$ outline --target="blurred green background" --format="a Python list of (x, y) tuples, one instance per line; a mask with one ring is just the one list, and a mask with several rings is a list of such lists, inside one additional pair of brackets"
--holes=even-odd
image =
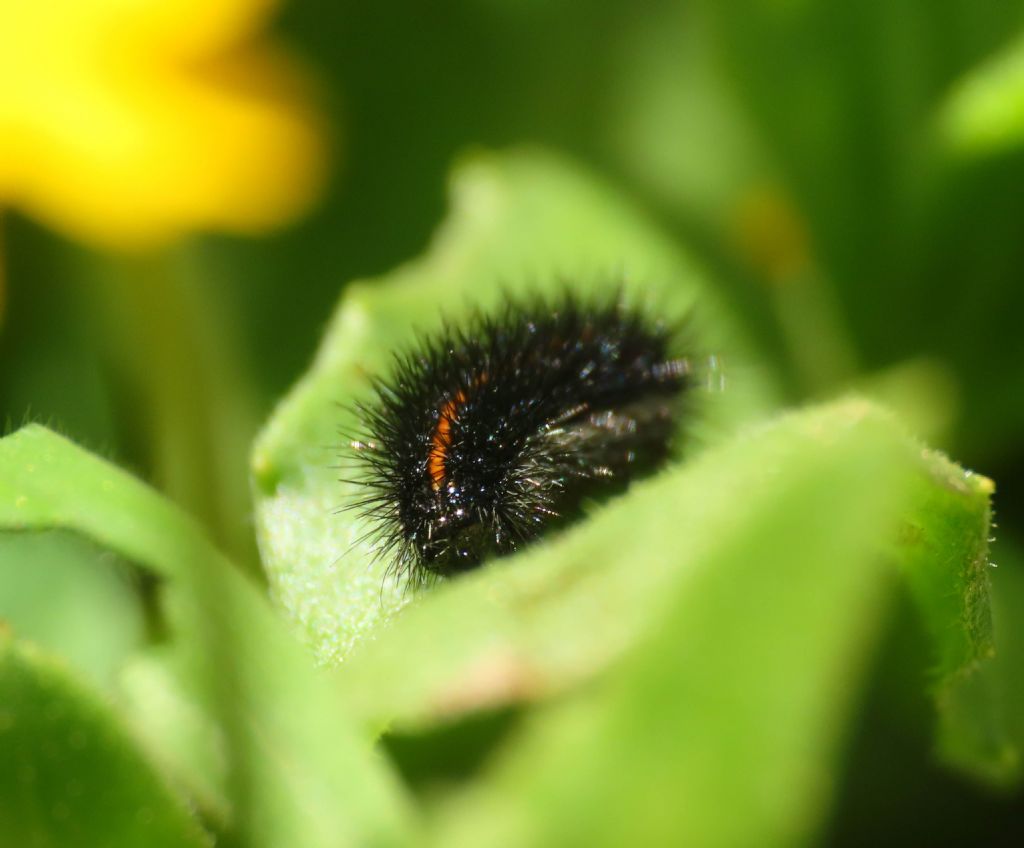
[[(329, 144), (331, 168), (318, 203), (277, 232), (251, 236), (198, 233), (143, 252), (90, 247), (23, 217), (15, 201), (0, 220), (3, 270), (0, 328), (0, 417), (7, 429), (40, 420), (158, 485), (197, 516), (222, 546), (258, 576), (245, 467), (252, 438), (276, 401), (307, 367), (332, 308), (347, 282), (387, 271), (421, 252), (444, 213), (447, 174), (458, 157), (471, 149), (540, 144), (579, 161), (630, 198), (708, 267), (722, 298), (755, 343), (759, 364), (778, 379), (790, 404), (825, 398), (857, 385), (893, 386), (893, 404), (954, 460), (996, 481), (995, 623), (1020, 618), (1024, 553), (1024, 285), (1024, 3), (978, 3), (971, 0), (748, 0), (734, 3), (595, 0), (338, 3), (295, 0), (268, 27), (309, 66)], [(932, 711), (922, 684), (928, 651), (908, 614), (890, 634), (848, 747), (836, 810), (825, 834), (828, 844), (1007, 845), (1024, 817), (1024, 796), (988, 790), (936, 764), (931, 751)], [(54, 646), (78, 645), (75, 663), (100, 683), (109, 680), (128, 647), (152, 636), (145, 581), (83, 541), (56, 536), (0, 539), (0, 613), (20, 634)], [(387, 745), (413, 785), (431, 768), (472, 769), (473, 751), (493, 732), (485, 722), (460, 735), (455, 754), (444, 737), (394, 737)]]

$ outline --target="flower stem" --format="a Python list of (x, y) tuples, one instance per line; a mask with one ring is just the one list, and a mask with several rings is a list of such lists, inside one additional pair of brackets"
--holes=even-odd
[(257, 424), (248, 377), (237, 362), (237, 350), (214, 280), (203, 279), (202, 268), (186, 253), (167, 253), (117, 260), (103, 266), (99, 288), (120, 396), (128, 450), (142, 463), (155, 484), (204, 523), (214, 540), (235, 560), (255, 572), (259, 570), (248, 513), (247, 454)]

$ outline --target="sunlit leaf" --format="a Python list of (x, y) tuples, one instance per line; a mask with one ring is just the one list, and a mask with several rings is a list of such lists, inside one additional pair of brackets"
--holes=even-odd
[[(650, 507), (643, 516), (612, 508), (595, 520), (590, 536), (565, 541), (563, 556), (587, 561), (590, 570), (615, 569), (614, 556), (600, 541), (624, 535), (636, 550), (675, 565), (660, 587), (661, 604), (648, 606), (652, 629), (620, 670), (594, 690), (538, 712), (509, 744), (488, 777), (451, 804), (438, 845), (804, 844), (822, 823), (835, 788), (838, 756), (897, 581), (890, 564), (893, 536), (901, 538), (897, 557), (907, 571), (930, 570), (932, 579), (914, 578), (915, 600), (926, 619), (941, 619), (951, 632), (940, 639), (984, 646), (990, 637), (985, 619), (961, 614), (987, 595), (987, 564), (956, 536), (965, 528), (971, 541), (986, 530), (989, 486), (919, 448), (887, 417), (860, 402), (849, 402), (784, 418), (756, 436), (709, 452), (689, 469), (662, 478), (635, 498)], [(589, 632), (607, 625), (598, 614), (577, 623)], [(934, 501), (948, 500), (948, 509), (931, 511)], [(935, 545), (952, 543), (935, 558)], [(631, 562), (617, 567), (635, 575)], [(919, 532), (904, 531), (908, 519)]]

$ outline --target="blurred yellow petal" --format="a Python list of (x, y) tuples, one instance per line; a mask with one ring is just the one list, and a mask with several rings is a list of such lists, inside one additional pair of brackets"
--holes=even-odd
[[(119, 27), (137, 43), (145, 44), (148, 50), (181, 57), (206, 55), (253, 38), (280, 4), (279, 0), (103, 0), (100, 4), (108, 9), (106, 17), (121, 21)], [(88, 0), (60, 0), (73, 5), (88, 4)]]
[(322, 181), (324, 146), (305, 80), (288, 57), (252, 35), (273, 4), (263, 0), (217, 0), (71, 0), (34, 4), (18, 0), (0, 0), (0, 199), (84, 240), (120, 247), (146, 246), (201, 228), (253, 233), (283, 223), (309, 205)]

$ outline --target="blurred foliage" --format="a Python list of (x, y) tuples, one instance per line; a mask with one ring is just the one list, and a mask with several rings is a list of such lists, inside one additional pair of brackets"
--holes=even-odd
[(112, 844), (116, 845), (201, 846), (207, 841), (180, 797), (176, 797), (151, 765), (146, 761), (109, 707), (71, 680), (58, 662), (12, 643), (9, 635), (0, 634), (0, 689), (4, 700), (0, 717), (0, 755), (5, 766), (0, 785), (0, 830), (6, 844), (44, 846)]
[[(197, 844), (278, 845), (670, 843), (996, 844), (1010, 840), (1024, 811), (1019, 781), (1024, 722), (1024, 338), (1015, 323), (1024, 306), (1023, 3), (657, 0), (639, 7), (619, 0), (289, 3), (237, 0), (211, 7), (182, 0), (60, 5), (65, 15), (0, 0), (0, 404), (7, 433), (40, 421), (86, 448), (34, 426), (0, 441), (0, 524), (0, 594), (0, 844)], [(727, 392), (708, 399), (684, 462), (530, 552), (414, 597), (387, 582), (350, 543), (359, 523), (332, 513), (346, 495), (334, 478), (345, 404), (414, 332), (498, 296), (568, 278), (581, 292), (614, 284), (624, 274), (629, 295), (677, 312), (697, 301), (700, 332), (729, 363)], [(917, 434), (985, 477), (968, 473), (916, 444), (888, 414), (855, 400), (780, 415), (780, 410), (850, 392), (883, 400)], [(222, 232), (256, 233), (290, 219), (290, 229), (245, 240)]]

